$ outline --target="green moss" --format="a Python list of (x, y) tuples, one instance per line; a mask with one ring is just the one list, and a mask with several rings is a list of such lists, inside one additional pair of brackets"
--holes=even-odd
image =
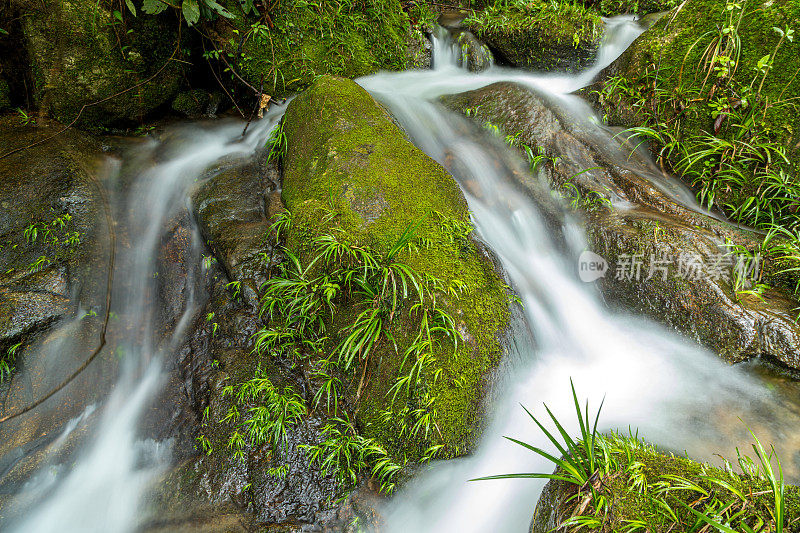
[(268, 27), (245, 15), (236, 1), (228, 1), (225, 6), (236, 16), (233, 20), (234, 31), (226, 30), (223, 46), (228, 52), (233, 52), (242, 75), (251, 85), (259, 87), (263, 75), (264, 91), (271, 95), (282, 96), (298, 92), (309, 85), (317, 75), (330, 74), (353, 78), (369, 74), (381, 69), (401, 70), (407, 67), (406, 46), (411, 36), (409, 19), (402, 10), (399, 0), (340, 0), (316, 3), (281, 0), (270, 12), (272, 24)]
[[(769, 481), (751, 473), (735, 474), (732, 467), (723, 469), (659, 450), (654, 446), (635, 438), (610, 434), (599, 438), (604, 453), (599, 455), (599, 477), (594, 486), (596, 499), (570, 498), (576, 494), (577, 486), (564, 482), (550, 482), (537, 506), (533, 522), (532, 533), (543, 533), (549, 529), (548, 520), (562, 522), (572, 515), (577, 505), (584, 504), (578, 514), (595, 519), (594, 530), (611, 531), (648, 531), (654, 533), (666, 533), (672, 531), (698, 531), (711, 529), (687, 508), (688, 506), (739, 531), (746, 525), (757, 531), (774, 531), (774, 498)], [(785, 490), (785, 526), (792, 532), (800, 520), (800, 487), (788, 486)], [(746, 457), (739, 465), (744, 470), (749, 463)], [(594, 508), (602, 501), (601, 509)]]
[[(447, 285), (464, 284), (459, 298), (440, 296), (440, 305), (454, 318), (463, 337), (455, 354), (451, 347), (439, 346), (435, 355), (444, 372), (432, 391), (436, 398), (437, 426), (449, 454), (464, 452), (479, 430), (479, 407), (487, 376), (497, 363), (502, 350), (498, 340), (507, 327), (509, 308), (505, 286), (486, 253), (470, 238), (457, 229), (469, 224), (467, 204), (458, 186), (441, 166), (414, 147), (386, 113), (362, 88), (346, 79), (324, 76), (291, 103), (283, 120), (289, 146), (284, 161), (284, 203), (295, 221), (287, 242), (290, 249), (308, 252), (309, 236), (335, 226), (384, 255), (407, 227), (423, 220), (415, 237), (426, 244), (413, 253), (403, 255), (402, 260), (418, 272), (441, 280)], [(386, 394), (398, 375), (401, 357), (417, 328), (407, 319), (394, 333), (398, 349), (384, 344), (366, 367), (367, 384), (357, 403), (357, 417), (361, 430), (395, 452), (419, 456), (420, 450), (397, 437), (397, 429), (378, 415), (389, 404)], [(342, 325), (351, 323), (359, 309), (341, 308), (328, 331), (337, 331)], [(333, 220), (323, 215), (331, 211), (337, 215)]]
[[(661, 453), (651, 446), (639, 446), (629, 457), (617, 452), (616, 459), (620, 464), (618, 471), (608, 476), (607, 488), (613, 499), (614, 512), (607, 523), (611, 530), (623, 529), (630, 521), (641, 521), (648, 531), (659, 532), (675, 529), (675, 521), (668, 516), (653, 497), (658, 491), (656, 484), (665, 482), (676, 488), (678, 483), (672, 475), (688, 480), (734, 507), (744, 507), (746, 516), (759, 517), (769, 523), (772, 498), (768, 481), (736, 474), (679, 456)], [(702, 503), (697, 503), (703, 494), (697, 491), (674, 488), (661, 496), (685, 523), (694, 523), (696, 519), (680, 504), (693, 505), (702, 511)], [(796, 509), (800, 502), (800, 492), (797, 487), (789, 487), (787, 491), (787, 510)], [(750, 498), (746, 505), (729, 490), (712, 479), (726, 484)], [(792, 521), (800, 516), (787, 511), (786, 515)], [(638, 488), (632, 483), (637, 478), (645, 483)]]
[[(633, 44), (621, 66), (621, 73), (648, 95), (652, 81), (648, 76), (658, 69), (662, 91), (650, 96), (664, 109), (672, 109), (672, 114), (680, 113), (681, 137), (713, 131), (712, 108), (707, 104), (712, 91), (720, 91), (714, 84), (714, 73), (706, 80), (708, 69), (704, 56), (710, 43), (728, 23), (729, 15), (724, 3), (713, 0), (688, 0), (675, 14), (663, 18)], [(779, 139), (789, 150), (790, 157), (796, 165), (798, 154), (797, 137), (800, 132), (800, 117), (787, 100), (800, 92), (800, 39), (793, 42), (785, 40), (777, 53), (773, 69), (769, 72), (761, 92), (761, 99), (766, 102), (766, 113), (763, 119), (765, 129)], [(744, 15), (736, 31), (740, 40), (741, 54), (735, 76), (744, 86), (753, 83), (754, 92), (758, 87), (761, 78), (756, 69), (759, 59), (772, 53), (781, 37), (772, 27), (794, 26), (800, 18), (800, 2), (752, 2), (744, 3)], [(685, 102), (683, 97), (693, 91), (699, 91), (690, 102)], [(727, 133), (724, 124), (719, 136), (725, 137)], [(752, 105), (756, 99), (753, 94), (749, 100)], [(681, 101), (688, 105), (684, 108), (678, 105)]]
[(11, 103), (10, 87), (7, 81), (1, 78), (0, 79), (0, 111), (10, 107)]

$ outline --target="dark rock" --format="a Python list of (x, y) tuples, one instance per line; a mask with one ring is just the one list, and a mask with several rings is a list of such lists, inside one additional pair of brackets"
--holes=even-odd
[(590, 65), (594, 60), (602, 34), (602, 19), (590, 11), (583, 12), (579, 10), (562, 12), (553, 7), (539, 4), (505, 6), (498, 4), (468, 21), (467, 28), (488, 45), (498, 63), (526, 69), (545, 71), (578, 71)]
[(255, 293), (266, 279), (270, 267), (279, 263), (281, 258), (270, 238), (270, 226), (274, 221), (274, 216), (282, 210), (279, 193), (280, 175), (276, 164), (267, 164), (262, 152), (259, 157), (251, 161), (223, 168), (202, 184), (193, 195), (193, 205), (201, 233), (231, 281), (238, 281), (243, 295), (252, 305), (256, 304)]
[(134, 123), (171, 99), (178, 90), (181, 78), (182, 63), (170, 60), (180, 44), (175, 41), (180, 34), (170, 17), (145, 15), (134, 18), (123, 6), (119, 10), (124, 20), (117, 19), (111, 9), (102, 5), (70, 0), (61, 0), (45, 4), (32, 0), (11, 0), (12, 5), (26, 15), (21, 19), (25, 48), (32, 62), (31, 69), (34, 82), (33, 100), (35, 104), (63, 123), (70, 123), (81, 113), (78, 124), (93, 128)]
[[(100, 303), (88, 295), (98, 296), (83, 282), (97, 277), (92, 268), (103, 271), (95, 239), (106, 236), (96, 228), (101, 211), (96, 182), (90, 173), (99, 170), (96, 163), (101, 148), (80, 134), (67, 132), (42, 144), (27, 148), (0, 161), (0, 255), (0, 305), (4, 310), (0, 319), (0, 346), (41, 329), (59, 317), (71, 313), (80, 299), (88, 307)], [(16, 117), (7, 117), (0, 122), (0, 145), (9, 149), (35, 143), (53, 134), (53, 129), (20, 126)], [(63, 228), (52, 229), (50, 234), (42, 227), (59, 217), (68, 217)], [(79, 244), (65, 245), (67, 233), (78, 233)], [(38, 235), (35, 240), (25, 231), (36, 226)]]
[[(12, 362), (17, 370), (2, 388), (0, 411), (4, 416), (16, 412), (49, 392), (84, 361), (98, 341), (99, 319), (90, 317), (74, 321), (78, 308), (102, 312), (105, 302), (109, 236), (100, 191), (105, 168), (99, 164), (102, 152), (100, 144), (77, 131), (61, 131), (61, 126), (23, 126), (17, 116), (0, 117), (0, 144), (5, 152), (21, 149), (0, 159), (0, 331), (0, 354), (5, 357), (9, 346), (21, 343)], [(81, 414), (93, 398), (92, 393), (110, 377), (106, 369), (116, 361), (98, 361), (44, 406), (0, 425), (0, 493), (6, 492), (23, 483), (47, 455), (66, 422)], [(68, 442), (61, 448), (60, 457), (67, 461), (74, 447)], [(51, 225), (59, 216), (65, 225)], [(29, 232), (32, 227), (38, 228), (36, 238)], [(67, 235), (78, 239), (67, 245)]]
[(530, 527), (530, 533), (550, 533), (560, 527), (565, 517), (565, 513), (572, 510), (567, 501), (570, 496), (575, 492), (573, 486), (563, 481), (555, 480), (550, 480), (543, 488), (535, 508)]
[(408, 68), (413, 69), (426, 70), (432, 68), (432, 52), (433, 46), (428, 34), (417, 28), (410, 28), (407, 43), (406, 53)]
[(5, 79), (0, 78), (0, 111), (10, 107), (11, 105), (11, 98), (10, 87), (8, 83)]
[(185, 117), (192, 118), (197, 118), (208, 115), (213, 115), (215, 110), (210, 109), (213, 103), (212, 98), (212, 94), (202, 89), (195, 89), (193, 90), (180, 92), (175, 98), (171, 105), (173, 111)]

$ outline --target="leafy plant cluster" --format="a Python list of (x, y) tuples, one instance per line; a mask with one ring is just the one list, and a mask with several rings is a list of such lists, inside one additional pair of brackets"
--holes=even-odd
[[(23, 229), (22, 236), (25, 243), (11, 242), (13, 241), (0, 242), (0, 253), (4, 250), (13, 251), (27, 251), (37, 244), (42, 253), (38, 258), (29, 264), (25, 268), (30, 274), (43, 269), (50, 265), (67, 260), (76, 250), (81, 243), (82, 234), (74, 228), (72, 217), (68, 212), (54, 217), (50, 221), (32, 222)], [(11, 267), (5, 274), (11, 274), (15, 269)]]
[[(180, 11), (184, 21), (191, 26), (202, 20), (213, 20), (219, 16), (227, 18), (234, 17), (226, 8), (215, 0), (142, 0), (141, 9), (146, 14), (155, 15), (159, 14), (170, 8)], [(124, 0), (126, 6), (131, 15), (138, 16), (136, 5), (133, 0)], [(254, 0), (242, 0), (243, 8), (255, 11)], [(115, 11), (115, 17), (121, 21), (121, 15), (120, 11)]]
[(4, 354), (0, 355), (0, 385), (6, 382), (13, 372), (14, 370), (14, 363), (17, 353), (22, 345), (22, 342), (18, 342), (7, 349)]
[[(31, 274), (39, 271), (50, 265), (67, 260), (75, 251), (81, 242), (82, 233), (74, 229), (73, 217), (68, 213), (63, 213), (48, 221), (38, 222), (33, 222), (23, 229), (22, 236), (25, 243), (4, 242), (0, 244), (0, 253), (5, 253), (4, 250), (13, 251), (26, 250), (37, 244), (43, 252), (38, 258), (26, 266), (24, 270)], [(14, 370), (14, 362), (23, 343), (20, 341), (7, 348), (4, 353), (0, 353), (0, 385), (9, 379)], [(4, 274), (12, 274), (16, 269), (10, 268)]]
[[(777, 266), (774, 273), (800, 296), (800, 186), (784, 145), (780, 141), (773, 117), (780, 113), (795, 113), (797, 98), (784, 90), (777, 99), (766, 95), (765, 86), (775, 68), (775, 62), (787, 44), (794, 41), (794, 29), (788, 26), (772, 27), (772, 48), (749, 69), (744, 67), (741, 26), (750, 14), (746, 0), (728, 0), (724, 5), (725, 23), (718, 29), (699, 36), (690, 46), (683, 61), (674, 66), (650, 65), (639, 80), (630, 80), (620, 76), (608, 79), (599, 95), (602, 101), (626, 103), (635, 113), (635, 120), (645, 125), (627, 130), (631, 144), (648, 142), (657, 147), (658, 163), (680, 174), (696, 188), (698, 200), (707, 208), (720, 211), (736, 222), (764, 231), (766, 236), (759, 251), (772, 259)], [(712, 122), (697, 131), (693, 126), (707, 118)], [(688, 57), (699, 54), (698, 65), (687, 65)]]
[(406, 68), (406, 40), (410, 26), (409, 17), (402, 10), (399, 0), (277, 0), (270, 3), (268, 11), (259, 12), (244, 5), (242, 9), (231, 8), (234, 17), (230, 34), (216, 40), (213, 47), (205, 53), (205, 58), (221, 60), (232, 77), (240, 76), (257, 89), (263, 73), (263, 87), (267, 94), (278, 96), (298, 91), (311, 82), (316, 75), (331, 74), (353, 77), (367, 74), (379, 68), (398, 70)]
[(562, 504), (571, 513), (559, 517), (558, 531), (588, 530), (634, 532), (659, 532), (678, 531), (691, 533), (715, 530), (725, 533), (759, 533), (791, 531), (800, 524), (800, 492), (785, 486), (781, 466), (772, 446), (768, 452), (752, 432), (755, 460), (737, 451), (737, 464), (742, 473), (736, 474), (727, 460), (723, 470), (683, 458), (663, 455), (635, 434), (623, 435), (618, 433), (602, 434), (596, 430), (602, 403), (591, 424), (588, 403), (582, 409), (573, 386), (572, 393), (580, 430), (580, 438), (574, 439), (545, 404), (545, 410), (557, 431), (549, 431), (543, 423), (527, 410), (530, 417), (556, 449), (556, 455), (516, 439), (505, 437), (557, 465), (556, 473), (520, 473), (489, 476), (478, 480), (521, 478), (546, 479), (564, 483), (566, 488), (562, 493)]
[[(427, 243), (415, 235), (423, 219), (405, 229), (386, 252), (359, 243), (350, 235), (335, 226), (310, 240), (310, 246), (299, 254), (284, 248), (285, 258), (278, 273), (262, 286), (261, 313), (267, 323), (254, 336), (254, 351), (261, 363), (254, 376), (246, 381), (225, 387), (223, 393), (236, 399), (223, 421), (236, 425), (227, 445), (235, 456), (243, 457), (246, 447), (268, 445), (275, 451), (285, 444), (290, 427), (302, 423), (311, 412), (324, 415), (323, 442), (303, 445), (311, 461), (317, 463), (325, 474), (333, 474), (345, 488), (353, 486), (364, 472), (378, 481), (383, 492), (390, 493), (403, 466), (411, 459), (428, 461), (444, 447), (438, 428), (433, 388), (443, 371), (437, 359), (443, 348), (456, 349), (458, 335), (454, 321), (439, 303), (442, 297), (457, 298), (462, 288), (457, 281), (446, 286), (441, 280), (419, 272), (404, 261)], [(380, 418), (396, 427), (401, 438), (419, 444), (420, 456), (395, 458), (375, 440), (361, 435), (354, 421), (360, 398), (369, 384), (368, 367), (382, 353), (395, 353), (399, 362), (393, 384), (388, 389)], [(277, 365), (285, 369), (302, 369), (307, 378), (307, 388), (302, 394), (291, 385), (280, 387), (266, 369)], [(279, 238), (292, 229), (293, 216), (287, 212), (272, 226)], [(335, 216), (328, 212), (323, 218), (326, 226)], [(460, 228), (465, 235), (472, 229)]]

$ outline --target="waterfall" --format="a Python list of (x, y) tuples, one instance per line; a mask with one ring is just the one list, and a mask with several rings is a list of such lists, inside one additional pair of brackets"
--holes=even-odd
[[(747, 446), (741, 422), (753, 424), (765, 417), (764, 412), (781, 403), (759, 379), (739, 368), (727, 366), (717, 356), (651, 322), (610, 312), (591, 285), (581, 283), (576, 276), (578, 254), (586, 245), (578, 225), (565, 216), (566, 245), (555, 240), (535, 205), (517, 189), (497, 154), (505, 149), (500, 143), (464, 138), (465, 121), (434, 103), (436, 96), (473, 89), (498, 81), (516, 81), (569, 106), (584, 128), (591, 128), (598, 138), (610, 140), (611, 136), (578, 97), (566, 94), (591, 82), (595, 75), (626, 48), (640, 31), (630, 17), (608, 20), (608, 33), (593, 67), (578, 75), (529, 73), (494, 67), (480, 74), (470, 74), (451, 63), (434, 61), (438, 68), (431, 72), (381, 73), (357, 81), (391, 109), (415, 144), (449, 169), (465, 191), (478, 233), (499, 256), (524, 304), (525, 314), (536, 343), (531, 343), (521, 330), (515, 343), (514, 370), (500, 387), (504, 397), (491, 409), (491, 420), (476, 454), (470, 457), (435, 464), (401, 491), (386, 508), (389, 532), (441, 532), (526, 531), (544, 481), (538, 480), (468, 481), (481, 476), (525, 472), (551, 472), (555, 465), (501, 437), (510, 436), (558, 454), (523, 411), (520, 404), (547, 418), (540, 406), (544, 401), (574, 436), (579, 434), (570, 387), (571, 378), (580, 397), (588, 398), (593, 410), (606, 398), (600, 422), (603, 430), (637, 428), (644, 437), (662, 447), (708, 461), (718, 452), (734, 458), (734, 446)], [(700, 210), (690, 192), (673, 178), (658, 173), (654, 183), (690, 208)], [(769, 436), (781, 435), (788, 416), (797, 425), (798, 414), (781, 411), (781, 423), (774, 419), (768, 423)], [(434, 50), (448, 49), (440, 43)]]

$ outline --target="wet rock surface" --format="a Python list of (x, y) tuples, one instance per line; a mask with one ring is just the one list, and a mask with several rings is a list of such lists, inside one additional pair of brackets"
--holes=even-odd
[[(701, 342), (732, 363), (763, 355), (791, 368), (800, 368), (800, 329), (791, 310), (798, 304), (779, 292), (770, 289), (761, 299), (733, 291), (726, 241), (744, 245), (758, 242), (758, 236), (690, 208), (691, 196), (652, 164), (646, 154), (619, 147), (625, 138), (614, 139), (612, 132), (604, 139), (599, 139), (574, 118), (563, 103), (550, 101), (518, 85), (503, 82), (475, 91), (444, 98), (445, 105), (458, 110), (473, 109), (478, 122), (489, 120), (507, 134), (520, 132), (519, 141), (541, 151), (547, 158), (543, 168), (553, 187), (565, 191), (575, 188), (583, 201), (579, 203), (586, 216), (586, 229), (591, 249), (609, 263), (598, 283), (609, 301), (630, 310), (646, 314)], [(662, 270), (648, 271), (652, 261), (669, 260)], [(688, 260), (695, 260), (695, 269), (689, 271)], [(722, 270), (712, 268), (718, 260), (722, 263)], [(633, 259), (640, 261), (638, 271)]]
[[(0, 352), (16, 369), (9, 380), (0, 385), (0, 412), (4, 416), (21, 410), (51, 390), (84, 361), (89, 354), (84, 346), (97, 344), (99, 326), (97, 317), (75, 320), (79, 308), (100, 312), (104, 307), (108, 259), (108, 234), (99, 187), (105, 174), (100, 143), (73, 130), (54, 135), (62, 128), (43, 123), (36, 127), (21, 124), (17, 116), (0, 117), (0, 144), (4, 152), (19, 148), (24, 149), (0, 159)], [(94, 385), (108, 378), (106, 365), (100, 365), (81, 375), (45, 406), (0, 425), (0, 494), (9, 494), (22, 484), (44, 458), (68, 421), (80, 415), (93, 398)], [(71, 440), (60, 445), (60, 457), (68, 459), (74, 448)], [(10, 357), (8, 352), (13, 346), (16, 353)]]
[[(142, 523), (143, 531), (345, 531), (361, 501), (372, 498), (368, 489), (344, 503), (337, 502), (339, 488), (335, 480), (310, 464), (302, 445), (321, 441), (321, 421), (313, 416), (288, 430), (286, 443), (273, 452), (268, 446), (245, 449), (242, 457), (235, 457), (228, 448), (228, 438), (238, 425), (222, 421), (235, 403), (231, 395), (222, 394), (224, 387), (251, 378), (257, 362), (252, 351), (252, 335), (262, 326), (257, 295), (270, 270), (282, 260), (269, 229), (275, 215), (283, 209), (280, 199), (280, 177), (277, 165), (267, 163), (264, 151), (244, 162), (223, 162), (206, 172), (192, 195), (193, 216), (209, 250), (198, 279), (202, 287), (186, 287), (186, 267), (179, 267), (191, 246), (185, 235), (191, 229), (189, 218), (177, 219), (162, 242), (162, 263), (173, 265), (172, 274), (160, 284), (165, 317), (178, 316), (190, 291), (208, 300), (187, 328), (188, 338), (178, 349), (169, 381), (155, 405), (160, 413), (150, 417), (161, 421), (143, 429), (159, 441), (171, 437), (179, 463), (165, 476), (150, 499)], [(275, 365), (268, 370), (275, 382), (288, 382), (300, 387), (304, 386), (302, 373)], [(196, 438), (206, 438), (214, 451), (207, 454)]]
[(461, 64), (467, 68), (471, 72), (481, 72), (490, 67), (493, 63), (493, 57), (489, 47), (482, 43), (469, 31), (460, 31), (454, 39), (461, 52)]

